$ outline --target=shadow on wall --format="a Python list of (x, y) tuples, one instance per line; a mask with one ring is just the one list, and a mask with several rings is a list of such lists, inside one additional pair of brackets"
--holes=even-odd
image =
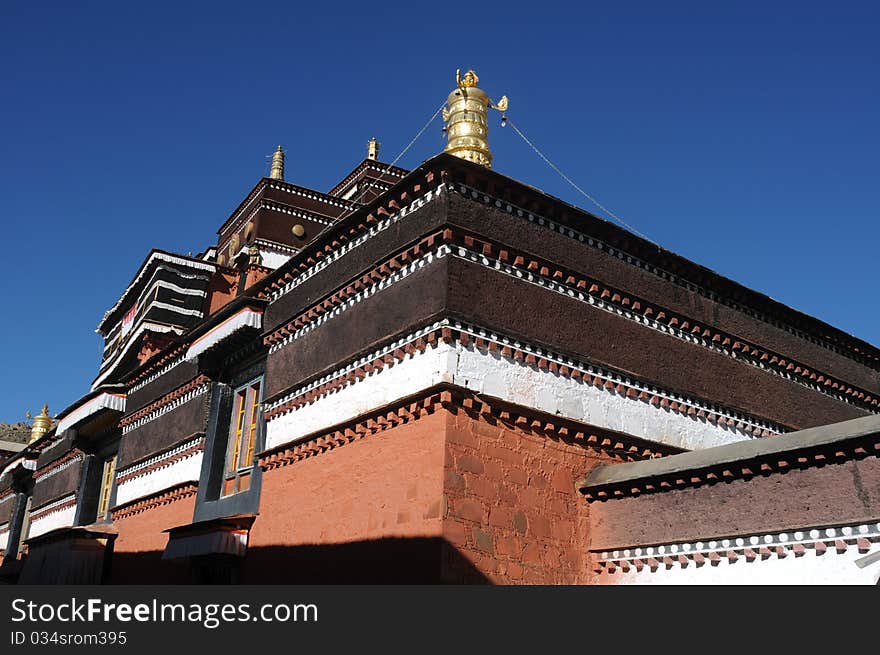
[(193, 558), (192, 563), (180, 560), (161, 560), (162, 551), (113, 553), (109, 583), (114, 584), (341, 584), (490, 584), (489, 580), (452, 545), (441, 538), (394, 538), (319, 545), (280, 546), (249, 548), (245, 559), (230, 557)]

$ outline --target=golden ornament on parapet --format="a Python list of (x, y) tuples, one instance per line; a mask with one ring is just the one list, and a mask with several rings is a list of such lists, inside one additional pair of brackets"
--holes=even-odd
[[(53, 420), (48, 413), (48, 405), (44, 404), (40, 414), (33, 418), (29, 443), (32, 443), (48, 432), (52, 425)], [(32, 417), (29, 411), (25, 414), (28, 419), (32, 419)]]
[(444, 151), (455, 156), (491, 168), (492, 156), (488, 141), (489, 130), (487, 113), (489, 108), (504, 112), (508, 106), (507, 96), (502, 96), (498, 103), (492, 103), (488, 95), (476, 85), (480, 80), (474, 70), (469, 70), (462, 76), (459, 68), (456, 72), (457, 87), (449, 94), (446, 105), (441, 109), (448, 141)]

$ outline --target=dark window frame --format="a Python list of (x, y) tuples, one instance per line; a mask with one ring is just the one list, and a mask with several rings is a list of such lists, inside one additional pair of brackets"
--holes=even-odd
[[(205, 438), (205, 447), (193, 518), (195, 522), (240, 514), (257, 513), (261, 489), (262, 472), (255, 455), (265, 448), (265, 419), (262, 406), (266, 382), (265, 371), (265, 355), (257, 359), (251, 359), (248, 364), (236, 368), (230, 373), (218, 376), (212, 386), (208, 422)], [(257, 381), (260, 381), (260, 402), (253, 449), (254, 459), (250, 467), (249, 488), (223, 496), (223, 490), (235, 392)]]
[[(73, 524), (77, 526), (108, 523), (112, 522), (112, 509), (115, 504), (117, 489), (118, 466), (114, 465), (111, 483), (108, 493), (107, 506), (103, 516), (99, 516), (99, 506), (101, 501), (105, 468), (106, 462), (119, 456), (120, 435), (114, 433), (99, 440), (95, 443), (91, 444), (82, 469), (79, 490), (77, 496), (77, 509)], [(85, 444), (78, 444), (79, 448), (84, 449)]]
[[(221, 484), (220, 497), (223, 498), (248, 491), (255, 464), (254, 456), (257, 450), (257, 437), (263, 422), (262, 404), (265, 376), (261, 375), (235, 388), (231, 394), (232, 405), (227, 429), (226, 450), (224, 461), (223, 479)], [(242, 466), (242, 451), (249, 463)], [(255, 397), (251, 394), (256, 386)], [(241, 488), (246, 482), (247, 488)]]

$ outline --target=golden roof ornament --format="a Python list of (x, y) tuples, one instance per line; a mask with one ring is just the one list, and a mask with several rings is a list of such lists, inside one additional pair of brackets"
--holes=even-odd
[(32, 417), (29, 411), (25, 416), (29, 419), (33, 418), (29, 443), (32, 443), (44, 435), (50, 430), (54, 420), (48, 415), (48, 405), (44, 404), (41, 412), (37, 417)]
[(503, 112), (507, 110), (509, 100), (504, 96), (494, 105), (487, 94), (477, 86), (479, 79), (474, 70), (469, 70), (462, 76), (459, 68), (456, 72), (457, 88), (450, 93), (447, 100), (447, 107), (443, 108), (444, 131), (447, 135), (447, 144), (444, 151), (461, 158), (491, 168), (492, 156), (488, 141), (488, 108)]
[(280, 144), (277, 148), (272, 157), (272, 162), (269, 176), (271, 179), (284, 180), (284, 166), (285, 154)]
[(248, 266), (260, 266), (262, 262), (262, 257), (259, 249), (256, 244), (252, 244), (247, 248), (248, 258)]
[(460, 77), (460, 69), (457, 69), (456, 76), (457, 85), (461, 88), (466, 88), (475, 87), (479, 81), (479, 77), (476, 75), (475, 71), (471, 69), (466, 72), (464, 77)]
[(378, 158), (379, 148), (380, 144), (375, 137), (372, 137), (367, 144), (368, 148), (367, 159), (372, 160), (377, 160)]

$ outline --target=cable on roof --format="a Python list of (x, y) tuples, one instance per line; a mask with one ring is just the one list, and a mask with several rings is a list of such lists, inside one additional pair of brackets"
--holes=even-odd
[(586, 192), (544, 155), (542, 151), (533, 144), (508, 116), (506, 116), (506, 121), (513, 129), (538, 156), (546, 163), (563, 179), (582, 195), (602, 211), (629, 230), (644, 239), (660, 247), (656, 242), (648, 237), (637, 229), (628, 224), (615, 213), (602, 204), (595, 198)]
[[(436, 110), (431, 117), (418, 132), (415, 136), (403, 149), (379, 176), (379, 180), (385, 177), (395, 165), (417, 141), (438, 116), (446, 103), (444, 101)], [(338, 218), (337, 221), (342, 220), (355, 211), (360, 200), (367, 192), (373, 188), (375, 180), (371, 179), (369, 183), (357, 197), (350, 201), (354, 206), (349, 211)]]

